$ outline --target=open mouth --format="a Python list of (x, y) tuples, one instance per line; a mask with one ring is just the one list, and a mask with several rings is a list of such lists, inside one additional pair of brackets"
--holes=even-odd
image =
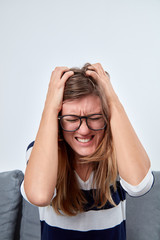
[(79, 142), (83, 143), (87, 143), (91, 141), (93, 139), (94, 135), (93, 136), (86, 138), (82, 138), (76, 137), (76, 140)]

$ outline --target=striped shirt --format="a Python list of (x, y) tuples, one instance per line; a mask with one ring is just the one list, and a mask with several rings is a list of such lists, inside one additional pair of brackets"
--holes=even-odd
[[(94, 202), (93, 197), (93, 191), (97, 191), (92, 189), (93, 173), (91, 173), (89, 179), (85, 182), (80, 178), (76, 172), (75, 173), (81, 189), (86, 197), (87, 203), (84, 209), (85, 209), (83, 213), (80, 213), (75, 216), (59, 215), (58, 216), (52, 207), (53, 206), (39, 207), (40, 220), (41, 224), (41, 240), (52, 240), (50, 239), (58, 240), (100, 240), (98, 239), (105, 240), (126, 240), (126, 231), (125, 227), (126, 215), (126, 192), (135, 197), (142, 195), (149, 191), (152, 186), (153, 182), (153, 176), (150, 169), (149, 171), (141, 183), (137, 186), (133, 186), (129, 184), (121, 178), (117, 179), (116, 185), (118, 190), (114, 191), (113, 186), (110, 187), (113, 200), (116, 204), (116, 206), (112, 206), (108, 201), (103, 208), (92, 207)], [(34, 144), (32, 142), (27, 149), (27, 161), (28, 161), (30, 153)], [(28, 200), (26, 195), (24, 191), (24, 183), (22, 183), (21, 192), (24, 198)]]

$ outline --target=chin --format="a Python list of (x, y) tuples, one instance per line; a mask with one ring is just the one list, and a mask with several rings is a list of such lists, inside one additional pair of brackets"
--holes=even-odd
[(86, 157), (95, 153), (96, 150), (88, 151), (84, 150), (86, 151), (76, 151), (74, 148), (73, 150), (78, 156), (82, 157)]

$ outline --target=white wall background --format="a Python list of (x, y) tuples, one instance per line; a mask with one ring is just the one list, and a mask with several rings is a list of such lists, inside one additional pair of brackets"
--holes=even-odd
[(24, 171), (25, 165), (25, 151), (27, 146), (35, 137), (37, 132), (46, 95), (51, 72), (56, 66), (64, 65), (69, 67), (76, 66), (80, 67), (87, 62), (93, 63), (100, 62), (105, 69), (110, 73), (112, 83), (137, 133), (149, 156), (154, 170), (160, 170), (160, 158), (159, 154), (160, 134), (160, 69), (160, 0), (154, 0), (44, 0), (0, 0), (0, 116), (0, 171), (5, 171), (15, 169), (20, 169)]

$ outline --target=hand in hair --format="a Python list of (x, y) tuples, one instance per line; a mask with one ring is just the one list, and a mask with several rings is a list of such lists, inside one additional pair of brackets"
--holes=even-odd
[(47, 107), (47, 109), (51, 107), (51, 109), (55, 110), (58, 114), (60, 110), (61, 110), (63, 97), (65, 83), (68, 79), (70, 77), (75, 73), (73, 71), (69, 71), (69, 68), (67, 67), (56, 67), (53, 72), (52, 72), (48, 89), (48, 91), (45, 104), (45, 110)]
[(108, 73), (105, 71), (100, 63), (95, 63), (97, 64), (92, 64), (92, 65), (87, 67), (88, 69), (85, 74), (91, 77), (96, 80), (99, 84), (99, 85), (103, 90), (107, 98), (107, 100), (109, 104), (113, 101), (117, 99), (117, 96), (114, 90), (110, 81), (110, 77)]

